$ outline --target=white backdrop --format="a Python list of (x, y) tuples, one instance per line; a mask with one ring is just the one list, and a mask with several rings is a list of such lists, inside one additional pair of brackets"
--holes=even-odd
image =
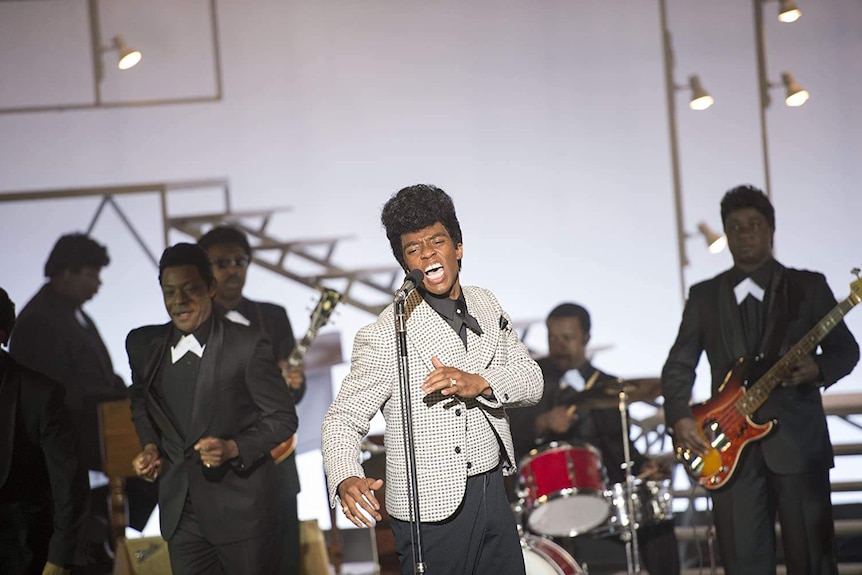
[[(454, 2), (219, 0), (218, 10), (225, 99), (205, 104), (0, 115), (0, 192), (220, 177), (230, 178), (235, 209), (292, 205), (293, 210), (275, 217), (269, 229), (286, 239), (345, 235), (335, 259), (347, 268), (394, 264), (378, 220), (380, 207), (399, 188), (417, 182), (435, 183), (453, 195), (464, 232), (464, 283), (490, 287), (516, 321), (539, 320), (560, 301), (583, 302), (593, 314), (597, 364), (623, 376), (657, 376), (676, 332), (681, 308), (657, 2), (493, 1)], [(862, 264), (860, 250), (852, 243), (862, 208), (861, 192), (862, 6), (858, 0), (800, 2), (804, 16), (794, 25), (779, 25), (769, 4), (765, 5), (766, 43), (771, 81), (790, 69), (813, 96), (802, 109), (785, 108), (778, 88), (767, 114), (779, 259), (787, 265), (824, 271), (838, 298), (846, 297), (850, 267)], [(687, 110), (685, 92), (677, 94), (685, 227), (692, 232), (701, 219), (720, 230), (718, 203), (724, 191), (740, 183), (763, 184), (752, 8), (749, 2), (706, 3), (670, 0), (668, 8), (677, 60), (677, 82), (697, 72), (717, 104), (702, 114)], [(0, 2), (0, 107), (88, 101), (91, 86), (84, 1)], [(102, 86), (106, 99), (207, 95), (213, 92), (214, 75), (208, 47), (207, 5), (203, 0), (102, 2), (103, 37), (119, 33), (145, 53), (142, 64), (123, 74), (108, 69)], [(106, 211), (92, 234), (108, 246), (113, 262), (103, 271), (103, 291), (86, 307), (101, 329), (119, 373), (129, 380), (122, 342), (131, 327), (165, 320), (154, 269), (114, 214)], [(21, 307), (41, 285), (44, 260), (59, 234), (86, 228), (97, 206), (95, 199), (0, 203), (1, 283)], [(253, 268), (247, 295), (287, 305), (297, 333), (304, 333), (313, 291)], [(159, 208), (152, 196), (118, 198), (154, 252), (162, 250)], [(730, 255), (709, 256), (699, 238), (688, 241), (687, 285), (730, 266)], [(354, 331), (373, 319), (364, 312), (343, 307), (335, 324), (348, 357)], [(171, 200), (208, 212), (213, 196), (193, 195)], [(833, 387), (834, 392), (862, 391), (860, 371)], [(862, 464), (848, 459), (835, 474), (858, 478)], [(542, 324), (529, 332), (530, 347), (545, 351)], [(303, 500), (310, 500), (320, 470), (311, 464)], [(862, 337), (862, 312), (847, 322)], [(701, 377), (696, 394), (705, 399), (709, 383)], [(853, 431), (836, 423), (836, 438)]]

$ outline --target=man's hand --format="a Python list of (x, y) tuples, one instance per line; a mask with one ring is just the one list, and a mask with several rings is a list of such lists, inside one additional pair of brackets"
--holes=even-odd
[(435, 368), (426, 378), (421, 388), (427, 395), (439, 391), (445, 396), (456, 395), (466, 398), (473, 398), (481, 394), (491, 398), (492, 392), (489, 383), (481, 376), (464, 372), (456, 368), (445, 365), (434, 355), (431, 360)]
[(575, 405), (568, 406), (560, 405), (538, 416), (535, 422), (535, 428), (537, 436), (541, 437), (549, 430), (555, 433), (559, 434), (567, 432), (578, 419), (578, 416)]
[(58, 565), (54, 564), (49, 561), (45, 565), (42, 571), (42, 575), (70, 575), (71, 569), (64, 568)]
[(290, 367), (287, 360), (280, 360), (278, 363), (281, 368), (282, 377), (290, 388), (294, 390), (297, 390), (301, 388), (304, 376), (303, 366), (298, 366)]
[(161, 471), (162, 463), (157, 446), (154, 444), (147, 444), (141, 453), (136, 456), (132, 461), (133, 467), (138, 477), (150, 482), (156, 481)]
[(679, 420), (674, 424), (674, 438), (677, 445), (690, 450), (702, 456), (706, 455), (711, 447), (699, 432), (698, 425), (694, 418), (687, 417)]
[(815, 382), (821, 380), (821, 375), (819, 366), (815, 361), (812, 356), (806, 354), (800, 359), (792, 370), (789, 378), (781, 383), (786, 387)]
[(648, 459), (641, 467), (641, 471), (637, 478), (647, 480), (661, 480), (670, 479), (672, 475), (672, 470), (670, 466), (662, 461), (657, 459)]
[(384, 484), (383, 479), (363, 478), (353, 476), (342, 481), (338, 488), (338, 492), (342, 505), (342, 509), (346, 517), (358, 527), (372, 527), (373, 525), (369, 516), (373, 517), (376, 521), (381, 521), (383, 516), (379, 513), (380, 505), (372, 490), (379, 490)]
[(199, 452), (202, 464), (208, 468), (216, 468), (228, 461), (239, 456), (238, 446), (234, 440), (225, 440), (213, 437), (206, 437), (198, 441), (194, 447), (195, 451)]

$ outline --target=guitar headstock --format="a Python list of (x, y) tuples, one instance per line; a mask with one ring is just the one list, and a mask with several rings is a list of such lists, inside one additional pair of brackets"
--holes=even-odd
[(854, 305), (859, 304), (862, 300), (862, 277), (860, 277), (861, 268), (853, 268), (850, 272), (856, 276), (856, 281), (851, 282), (850, 287), (851, 292), (848, 298)]
[(336, 306), (343, 298), (343, 294), (333, 289), (327, 288), (323, 288), (322, 294), (315, 308), (311, 314), (311, 328), (316, 330), (325, 325), (329, 320)]

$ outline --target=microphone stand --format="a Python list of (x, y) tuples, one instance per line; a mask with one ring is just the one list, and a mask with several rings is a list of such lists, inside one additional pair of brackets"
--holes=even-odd
[(406, 290), (399, 290), (395, 297), (395, 324), (399, 359), (398, 363), (399, 381), (402, 403), (402, 431), (404, 439), (409, 483), (409, 496), (411, 511), (410, 523), (411, 529), (411, 541), (414, 552), (414, 573), (419, 574), (425, 573), (426, 567), (423, 555), (421, 537), (417, 471), (415, 448), (413, 438), (413, 424), (407, 352), (405, 306), (407, 295)]
[(629, 526), (623, 534), (625, 543), (628, 575), (634, 575), (640, 573), (640, 561), (637, 536), (637, 529), (634, 502), (634, 478), (632, 470), (633, 462), (631, 458), (629, 442), (627, 405), (628, 401), (627, 393), (623, 384), (619, 392), (619, 409), (622, 426), (623, 446), (625, 464), (626, 502), (629, 519)]

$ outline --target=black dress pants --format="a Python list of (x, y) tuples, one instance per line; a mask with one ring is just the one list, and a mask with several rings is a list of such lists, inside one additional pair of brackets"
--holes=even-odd
[(729, 575), (761, 575), (774, 573), (776, 564), (774, 523), (777, 514), (781, 525), (782, 539), (788, 575), (837, 575), (837, 565), (834, 528), (830, 495), (829, 473), (827, 469), (803, 474), (778, 475), (770, 471), (766, 465), (759, 444), (754, 443), (745, 452), (730, 484), (725, 488), (713, 492), (714, 516), (721, 558), (725, 572)]
[(271, 532), (261, 536), (228, 543), (214, 544), (207, 540), (201, 531), (192, 506), (187, 499), (176, 531), (168, 542), (172, 575), (242, 575), (275, 573), (280, 563), (282, 554), (280, 526), (275, 527)]
[[(468, 478), (464, 499), (453, 516), (443, 521), (431, 523), (424, 522), (420, 525), (423, 557), (429, 574), (463, 575), (525, 575), (525, 566), (516, 524), (505, 490), (501, 471), (498, 465), (494, 470)], [(410, 523), (389, 517), (403, 575), (413, 575), (415, 566)]]

